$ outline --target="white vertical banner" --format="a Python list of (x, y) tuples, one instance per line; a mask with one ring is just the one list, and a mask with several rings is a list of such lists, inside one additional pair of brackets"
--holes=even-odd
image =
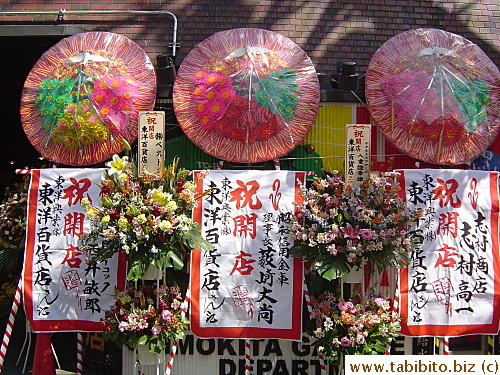
[[(198, 192), (209, 191), (194, 210), (194, 218), (200, 224), (204, 238), (214, 245), (214, 250), (204, 253), (195, 250), (192, 255), (191, 280), (191, 330), (200, 337), (253, 338), (276, 338), (300, 340), (302, 332), (302, 288), (303, 266), (301, 261), (289, 255), (289, 248), (294, 244), (289, 232), (300, 187), (305, 181), (305, 172), (275, 171), (235, 171), (220, 170), (211, 172), (198, 183)], [(196, 180), (199, 173), (195, 172)]]
[(143, 174), (146, 170), (151, 173), (161, 173), (163, 170), (165, 157), (164, 152), (165, 130), (165, 113), (162, 111), (139, 111), (139, 128), (138, 151), (138, 160), (139, 174)]
[(345, 167), (345, 181), (348, 186), (359, 186), (364, 181), (368, 179), (370, 171), (370, 153), (371, 131), (371, 124), (347, 124), (346, 129)]
[(421, 215), (416, 215), (409, 236), (412, 243), (410, 266), (400, 271), (400, 307), (402, 319), (402, 333), (411, 336), (458, 336), (472, 334), (497, 334), (500, 315), (500, 262), (498, 245), (499, 225), (498, 172), (474, 171), (470, 170), (418, 169), (419, 170), (400, 170), (400, 194), (412, 210), (421, 208)]
[(55, 168), (51, 169), (32, 170), (28, 202), (25, 260), (23, 274), (23, 296), (26, 313), (35, 332), (66, 331), (102, 331), (103, 327), (99, 322), (104, 316), (104, 311), (114, 304), (114, 292), (116, 287), (123, 288), (125, 281), (125, 263), (118, 260), (118, 254), (103, 262), (87, 262), (88, 258), (99, 250), (98, 245), (88, 247), (86, 255), (81, 247), (84, 234), (89, 232), (90, 224), (80, 203), (83, 198), (88, 198), (98, 207), (100, 200), (100, 185), (103, 169), (73, 169)]

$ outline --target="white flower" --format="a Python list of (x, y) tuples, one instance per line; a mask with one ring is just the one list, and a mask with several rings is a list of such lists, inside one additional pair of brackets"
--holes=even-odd
[(115, 154), (110, 162), (106, 163), (106, 166), (109, 167), (108, 173), (110, 174), (110, 175), (115, 173), (120, 174), (124, 171), (128, 163), (128, 158), (129, 157), (125, 156), (122, 158)]

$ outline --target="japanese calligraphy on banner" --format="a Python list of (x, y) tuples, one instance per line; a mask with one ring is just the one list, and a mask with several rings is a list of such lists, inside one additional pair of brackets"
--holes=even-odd
[(163, 111), (141, 111), (139, 114), (139, 139), (138, 143), (139, 165), (139, 173), (142, 174), (146, 170), (151, 173), (163, 172), (164, 154), (164, 136), (165, 114)]
[[(303, 268), (301, 261), (288, 255), (293, 241), (288, 233), (300, 187), (305, 181), (305, 173), (284, 171), (234, 171), (220, 170), (211, 172), (197, 184), (198, 192), (210, 190), (194, 210), (195, 220), (200, 224), (204, 238), (214, 244), (214, 250), (203, 253), (196, 251), (192, 252), (191, 280), (191, 330), (199, 337), (301, 339)], [(195, 172), (196, 180), (200, 172)]]
[(500, 315), (500, 263), (498, 251), (498, 202), (498, 172), (463, 170), (444, 170), (420, 169), (420, 170), (400, 170), (400, 193), (410, 208), (422, 208), (421, 215), (416, 216), (409, 236), (412, 243), (410, 266), (400, 272), (400, 305), (402, 320), (402, 334), (413, 336), (456, 336), (472, 334), (497, 334)]
[[(90, 225), (80, 204), (82, 198), (87, 197), (95, 204), (100, 201), (100, 189), (96, 184), (101, 182), (102, 169), (56, 169), (32, 170), (28, 202), (28, 215), (26, 235), (26, 250), (23, 277), (23, 296), (26, 313), (35, 332), (66, 331), (102, 331), (100, 320), (104, 315), (104, 309), (109, 309), (114, 302), (113, 295), (115, 287), (123, 289), (125, 281), (124, 259), (118, 260), (118, 256), (99, 263), (86, 262), (88, 258), (80, 247), (82, 235), (90, 230)], [(89, 251), (93, 255), (92, 245)], [(95, 252), (99, 251), (96, 244)]]
[(364, 181), (368, 179), (370, 171), (370, 152), (371, 130), (371, 124), (346, 124), (346, 137), (345, 172), (346, 184), (350, 186), (359, 186)]

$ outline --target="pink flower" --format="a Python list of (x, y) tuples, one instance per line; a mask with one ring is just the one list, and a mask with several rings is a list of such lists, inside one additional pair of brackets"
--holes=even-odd
[(359, 345), (362, 345), (365, 341), (365, 337), (362, 335), (364, 334), (358, 333), (355, 339), (355, 343)]
[(344, 347), (352, 346), (351, 345), (352, 341), (348, 338), (347, 337), (343, 337), (340, 341), (341, 345)]
[(358, 239), (360, 238), (359, 234), (360, 236), (359, 226), (357, 226), (353, 227), (350, 223), (347, 223), (346, 226), (341, 228), (341, 230), (344, 234), (344, 238), (354, 239)]
[(374, 235), (373, 231), (370, 231), (372, 230), (362, 228), (362, 229), (359, 230), (360, 236), (361, 234), (362, 239), (366, 240), (370, 240), (373, 239)]
[(354, 308), (354, 306), (352, 302), (346, 302), (342, 301), (337, 304), (339, 305), (337, 305), (340, 311), (347, 311)]
[(161, 331), (161, 327), (157, 325), (151, 328), (151, 333), (154, 335), (158, 335)]
[(169, 323), (172, 320), (173, 314), (170, 310), (165, 310), (162, 312), (162, 316), (163, 320)]

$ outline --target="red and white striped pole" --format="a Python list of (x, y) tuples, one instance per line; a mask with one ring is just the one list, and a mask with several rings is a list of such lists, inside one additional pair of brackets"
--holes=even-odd
[[(172, 371), (173, 367), (173, 364), (176, 356), (176, 352), (179, 344), (179, 342), (177, 338), (172, 345), (171, 348), (169, 355), (169, 361), (167, 364), (165, 375), (170, 375)], [(190, 287), (188, 283), (186, 294), (186, 295), (184, 299), (185, 302), (189, 303), (190, 301)], [(186, 313), (184, 310), (182, 313), (182, 317), (184, 317)]]
[(83, 375), (83, 334), (79, 332), (77, 334), (77, 372), (76, 370), (77, 375)]
[(251, 340), (247, 339), (245, 341), (245, 375), (250, 375), (251, 373), (251, 348), (250, 341)]
[(3, 365), (8, 347), (13, 328), (18, 310), (21, 302), (21, 296), (22, 278), (20, 278), (17, 286), (15, 294), (13, 303), (9, 314), (9, 318), (7, 324), (6, 330), (3, 337), (2, 343), (0, 349), (0, 374), (2, 371)]
[(448, 338), (447, 336), (443, 338), (443, 355), (449, 355), (449, 336)]
[[(397, 278), (396, 282), (396, 286), (393, 301), (392, 300), (391, 312), (397, 312), (399, 308), (399, 281)], [(388, 355), (390, 355), (391, 343), (388, 343), (387, 346), (385, 354)]]
[[(310, 300), (310, 296), (308, 290), (307, 283), (305, 277), (304, 278), (303, 287), (303, 291), (306, 303), (308, 313), (311, 317), (312, 313), (312, 304)], [(320, 362), (320, 367), (321, 373), (322, 375), (326, 375), (327, 371), (326, 370), (326, 364), (325, 359), (322, 353), (321, 354), (317, 346), (318, 357)]]

